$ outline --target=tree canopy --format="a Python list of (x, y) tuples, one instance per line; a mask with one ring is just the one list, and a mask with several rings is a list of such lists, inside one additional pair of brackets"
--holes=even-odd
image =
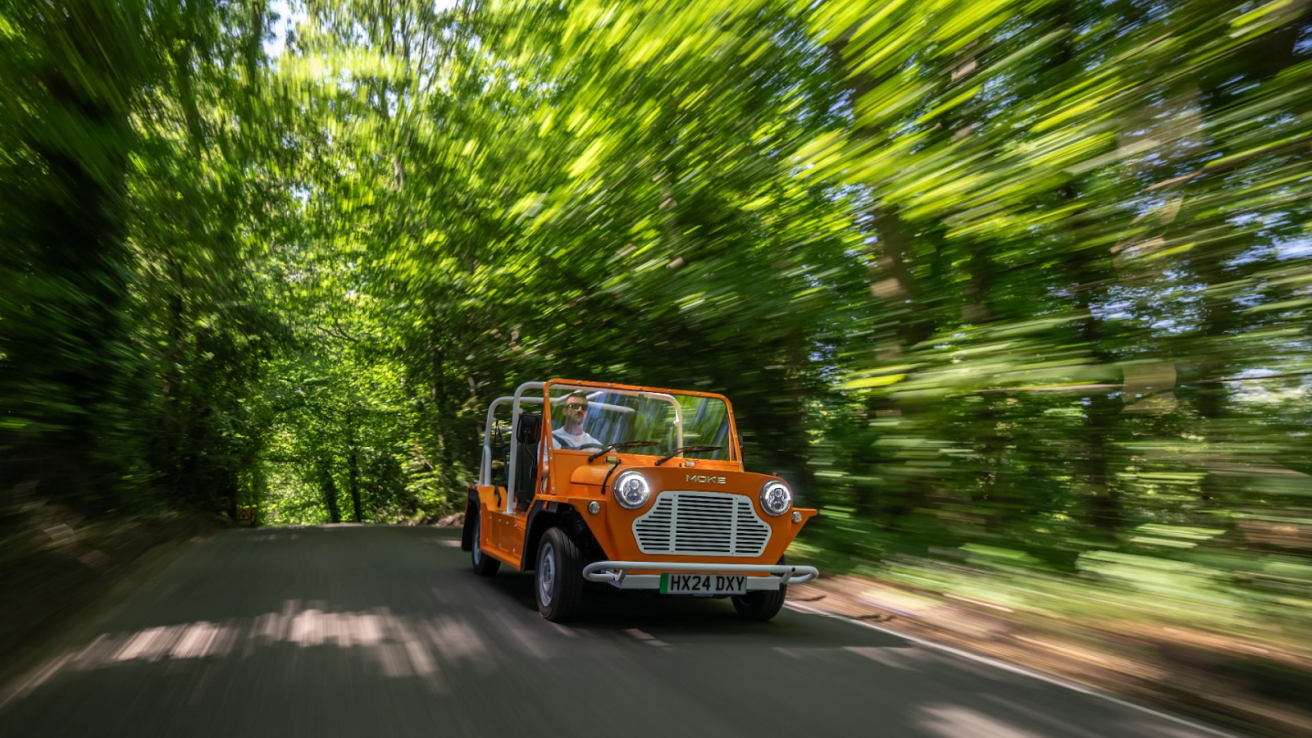
[(812, 552), (852, 565), (906, 555), (1005, 553), (1056, 571), (1128, 577), (1146, 562), (1174, 562), (1227, 587), (1245, 587), (1273, 613), (1311, 601), (1311, 298), (1312, 20), (1307, 2), (1196, 0), (881, 2), (758, 0), (666, 2), (131, 0), (37, 0), (0, 8), (0, 312), (0, 486), (19, 502), (38, 494), (92, 515), (185, 505), (222, 513), (253, 505), (265, 524), (417, 520), (458, 510), (475, 472), (486, 403), (525, 380), (561, 376), (717, 391), (733, 399), (750, 469), (782, 473), (822, 515)]

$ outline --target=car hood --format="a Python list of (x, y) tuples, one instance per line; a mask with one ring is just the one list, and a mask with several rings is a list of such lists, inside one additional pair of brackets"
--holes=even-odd
[[(612, 481), (620, 472), (632, 470), (641, 472), (652, 485), (653, 491), (670, 490), (721, 492), (740, 494), (755, 494), (768, 481), (778, 477), (750, 472), (703, 468), (693, 468), (663, 465), (659, 467), (639, 464), (620, 464), (611, 476)], [(611, 465), (589, 465), (576, 468), (570, 478), (571, 484), (600, 487), (611, 470)]]

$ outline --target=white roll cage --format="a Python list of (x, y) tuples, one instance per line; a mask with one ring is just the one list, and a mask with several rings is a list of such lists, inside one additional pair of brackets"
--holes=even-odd
[[(491, 470), (492, 456), (491, 441), (495, 420), (495, 409), (505, 403), (513, 403), (510, 427), (509, 465), (507, 471), (506, 513), (513, 513), (516, 497), (518, 448), (517, 425), (524, 404), (544, 405), (544, 396), (524, 395), (528, 391), (545, 389), (547, 383), (540, 381), (530, 381), (520, 385), (512, 396), (505, 396), (494, 399), (487, 410), (482, 457), (478, 482), (479, 486), (491, 486)], [(615, 388), (599, 389), (561, 384), (556, 386), (567, 389), (593, 390), (588, 395), (590, 406), (623, 413), (635, 412), (633, 408), (593, 401), (599, 396), (609, 393), (663, 401), (671, 404), (675, 415), (676, 447), (683, 447), (684, 436), (682, 407), (676, 398), (671, 394)]]

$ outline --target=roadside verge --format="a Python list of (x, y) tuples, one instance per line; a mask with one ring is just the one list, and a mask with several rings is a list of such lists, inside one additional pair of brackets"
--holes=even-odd
[(1312, 735), (1312, 715), (1298, 691), (1312, 673), (1312, 643), (1303, 649), (1273, 649), (1270, 644), (1254, 638), (1124, 620), (1095, 619), (1080, 621), (887, 582), (859, 575), (837, 575), (790, 587), (789, 602), (807, 611), (848, 618), (894, 632), (1016, 666), (1035, 673), (1126, 698), (1136, 704), (1154, 706), (1246, 734), (1277, 736)]
[(0, 691), (6, 691), (10, 682), (34, 667), (48, 653), (51, 642), (83, 620), (100, 612), (105, 601), (113, 601), (176, 557), (182, 547), (213, 534), (221, 525), (207, 517), (192, 513), (169, 513), (160, 515), (106, 518), (73, 526), (67, 522), (23, 527), (7, 536), (7, 550), (0, 561), (0, 619)]

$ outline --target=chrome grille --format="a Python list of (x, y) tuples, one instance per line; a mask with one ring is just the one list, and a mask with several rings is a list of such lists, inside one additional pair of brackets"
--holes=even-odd
[(742, 495), (716, 493), (667, 491), (660, 493), (649, 511), (634, 521), (633, 531), (641, 553), (651, 554), (737, 556), (760, 556), (770, 538), (771, 528), (756, 514), (751, 499)]

